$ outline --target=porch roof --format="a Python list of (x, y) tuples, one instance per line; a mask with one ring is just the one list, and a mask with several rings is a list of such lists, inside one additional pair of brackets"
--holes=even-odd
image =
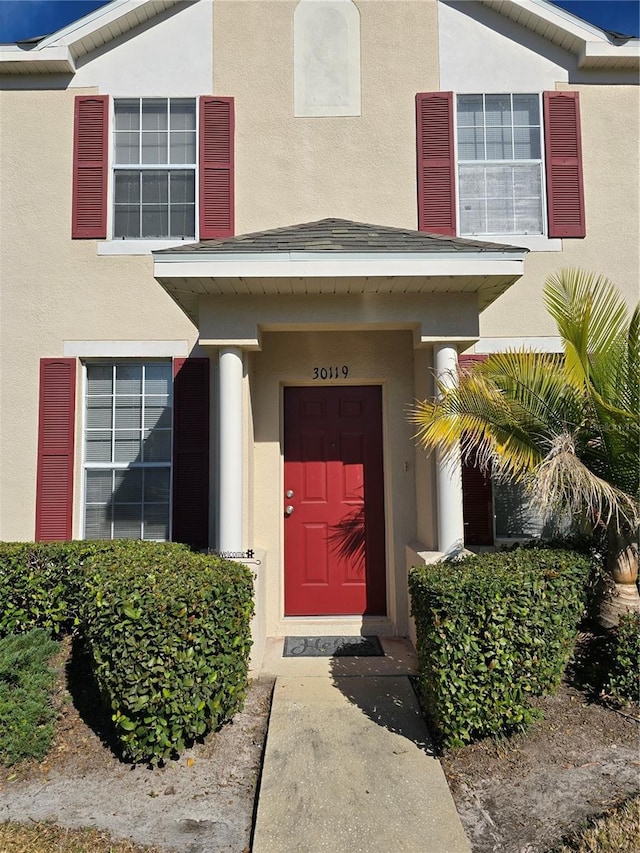
[(478, 309), (483, 310), (522, 275), (526, 248), (330, 218), (321, 220), (226, 238), (178, 246), (153, 252), (155, 277), (186, 314), (197, 323), (199, 297), (221, 295), (315, 294), (468, 293), (477, 295)]

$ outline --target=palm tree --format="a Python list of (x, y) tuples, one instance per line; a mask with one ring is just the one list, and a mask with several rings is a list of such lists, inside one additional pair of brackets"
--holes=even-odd
[(604, 608), (600, 620), (611, 626), (626, 609), (640, 610), (640, 598), (637, 591), (640, 451), (640, 304), (630, 317), (625, 302), (613, 284), (608, 279), (578, 270), (565, 270), (544, 282), (545, 306), (557, 325), (565, 353), (551, 355), (522, 350), (492, 355), (468, 369), (460, 369), (458, 387), (448, 388), (440, 384), (438, 400), (415, 403), (410, 417), (417, 425), (417, 439), (428, 451), (437, 448), (446, 454), (458, 454), (485, 469), (491, 468), (493, 477), (522, 482), (547, 520), (560, 524), (569, 517), (572, 522), (607, 531), (607, 564), (616, 587)]

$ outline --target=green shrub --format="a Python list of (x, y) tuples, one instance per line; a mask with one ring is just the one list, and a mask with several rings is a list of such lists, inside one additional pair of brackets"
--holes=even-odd
[(50, 701), (51, 690), (56, 674), (48, 665), (48, 661), (59, 650), (59, 644), (49, 639), (46, 632), (41, 629), (35, 629), (26, 634), (0, 638), (0, 763), (10, 766), (25, 758), (42, 759), (50, 749), (54, 733), (53, 720), (53, 711)]
[(589, 556), (566, 549), (523, 549), (482, 555), (411, 569), (409, 580), (413, 614), (416, 622), (419, 665), (419, 689), (426, 712), (445, 746), (459, 745), (480, 737), (525, 728), (535, 716), (527, 698), (546, 692), (558, 684), (575, 643), (578, 623), (583, 611), (588, 581), (593, 569)]
[(620, 701), (630, 700), (640, 702), (640, 614), (631, 612), (621, 618), (617, 629), (612, 630), (607, 650), (608, 673), (604, 687), (605, 691)]
[(86, 561), (81, 616), (82, 632), (90, 647), (97, 683), (113, 713), (113, 721), (126, 758), (135, 761), (156, 762), (181, 751), (185, 745), (221, 724), (242, 706), (246, 690), (253, 592), (252, 576), (247, 566), (178, 549), (130, 542), (91, 557)]

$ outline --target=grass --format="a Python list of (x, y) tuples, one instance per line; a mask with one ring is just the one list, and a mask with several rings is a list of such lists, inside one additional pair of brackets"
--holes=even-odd
[(55, 673), (49, 666), (49, 661), (59, 649), (59, 644), (50, 639), (43, 629), (35, 629), (26, 634), (5, 637), (0, 640), (0, 763), (8, 767), (28, 758), (42, 759), (50, 749), (54, 734), (54, 714), (51, 702)]
[(612, 810), (603, 817), (590, 821), (589, 825), (577, 833), (560, 847), (556, 848), (552, 853), (636, 853), (640, 848), (640, 797), (636, 797), (623, 805)]
[(107, 833), (93, 829), (67, 829), (45, 823), (37, 823), (26, 825), (9, 822), (0, 824), (0, 850), (4, 853), (158, 853), (156, 848), (138, 846), (128, 841), (114, 842)]

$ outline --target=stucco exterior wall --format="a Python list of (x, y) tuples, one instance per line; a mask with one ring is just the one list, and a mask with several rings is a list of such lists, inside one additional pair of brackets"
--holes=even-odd
[(415, 93), (438, 89), (437, 30), (437, 4), (432, 0), (360, 1), (362, 86), (361, 117), (294, 117), (293, 68), (293, 15), (297, 3), (286, 0), (216, 0), (214, 5), (214, 87), (217, 94), (234, 96), (236, 109), (236, 231), (241, 233), (331, 217), (409, 228), (417, 227), (415, 140)]
[(415, 451), (411, 427), (406, 418), (406, 407), (414, 398), (412, 358), (414, 353), (410, 331), (391, 332), (359, 332), (348, 336), (338, 332), (284, 333), (264, 333), (262, 351), (249, 355), (254, 443), (253, 491), (250, 496), (252, 522), (249, 532), (249, 547), (263, 548), (267, 552), (266, 603), (268, 636), (284, 635), (283, 610), (283, 563), (284, 519), (282, 388), (286, 385), (311, 385), (308, 365), (346, 364), (349, 368), (348, 384), (360, 385), (375, 384), (383, 387), (383, 446), (385, 487), (388, 612), (395, 630), (402, 634), (406, 633), (408, 622), (408, 604), (405, 577), (405, 544), (415, 537), (416, 516), (415, 501)]
[[(176, 342), (176, 355), (195, 346), (196, 329), (153, 278), (151, 257), (98, 257), (94, 240), (71, 240), (71, 200), (73, 97), (88, 90), (12, 91), (0, 93), (0, 254), (1, 262), (0, 349), (1, 379), (0, 396), (0, 457), (2, 461), (2, 480), (0, 486), (0, 539), (32, 539), (34, 535), (39, 358), (63, 356), (65, 341), (83, 340), (122, 341), (162, 340)], [(76, 464), (74, 535), (80, 535), (80, 496), (81, 466)], [(78, 408), (77, 442), (80, 447), (81, 404)]]
[(547, 276), (564, 268), (579, 267), (607, 276), (619, 286), (631, 306), (636, 303), (639, 295), (640, 245), (639, 239), (640, 179), (638, 144), (640, 137), (640, 100), (637, 86), (586, 86), (563, 85), (558, 88), (580, 92), (586, 226), (586, 238), (562, 240), (562, 252), (537, 253), (531, 251), (526, 258), (524, 276), (480, 316), (481, 337), (540, 336), (557, 334), (555, 325), (546, 313), (541, 296), (544, 281)]

